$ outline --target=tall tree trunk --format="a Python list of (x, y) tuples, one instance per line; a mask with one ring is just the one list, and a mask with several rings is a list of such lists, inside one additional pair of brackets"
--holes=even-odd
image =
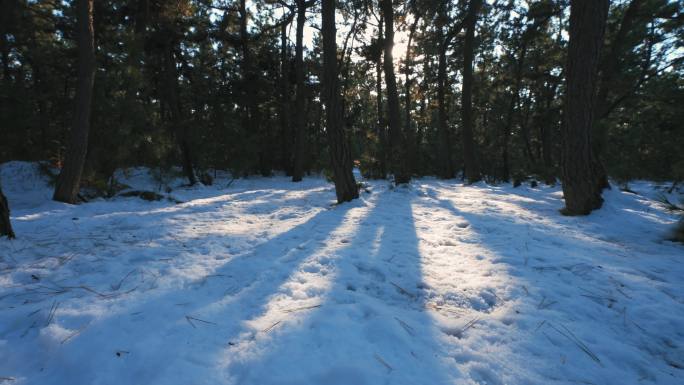
[(306, 123), (304, 107), (305, 97), (305, 73), (303, 57), (303, 39), (304, 27), (306, 20), (306, 0), (297, 0), (297, 25), (296, 36), (295, 59), (296, 83), (295, 118), (294, 158), (293, 165), (292, 182), (298, 182), (302, 180), (303, 172), (304, 142), (304, 136)]
[(502, 180), (508, 182), (510, 178), (510, 164), (509, 147), (510, 139), (513, 123), (513, 116), (518, 102), (521, 84), (522, 82), (522, 70), (527, 50), (527, 44), (523, 40), (518, 59), (516, 62), (515, 73), (515, 81), (513, 90), (510, 101), (503, 133), (502, 148)]
[(288, 176), (292, 175), (292, 134), (290, 130), (290, 118), (291, 100), (290, 102), (289, 56), (287, 30), (289, 23), (283, 23), (280, 30), (281, 46), (280, 81), (280, 107), (279, 116), (281, 127), (281, 166)]
[(74, 204), (76, 202), (87, 152), (95, 68), (94, 34), (93, 21), (93, 0), (75, 0), (77, 19), (78, 73), (77, 86), (75, 97), (75, 112), (70, 141), (64, 165), (57, 180), (53, 200)]
[(595, 156), (592, 146), (592, 128), (594, 116), (596, 89), (598, 78), (598, 68), (610, 0), (572, 0), (570, 20), (567, 71), (567, 87), (565, 105), (565, 120), (562, 131), (562, 150), (561, 169), (564, 197), (566, 205), (562, 212), (566, 215), (585, 215), (602, 206), (600, 177), (606, 174)]
[(543, 163), (543, 174), (544, 180), (547, 185), (553, 185), (556, 181), (556, 175), (553, 170), (552, 147), (552, 131), (556, 126), (557, 119), (551, 109), (552, 103), (555, 98), (558, 84), (556, 84), (546, 87), (545, 87), (543, 95), (545, 102), (544, 110), (541, 112), (542, 116), (540, 120), (540, 138), (542, 150), (541, 158)]
[(446, 53), (448, 46), (448, 41), (445, 36), (444, 29), (444, 23), (446, 19), (446, 15), (440, 15), (437, 28), (437, 35), (439, 47), (438, 58), (437, 91), (438, 117), (438, 133), (439, 137), (438, 150), (438, 164), (439, 176), (445, 179), (449, 179), (455, 177), (455, 171), (451, 154), (451, 137), (448, 126), (446, 103), (447, 73), (447, 58)]
[(337, 54), (335, 14), (335, 0), (322, 0), (321, 16), (322, 20), (323, 66), (322, 84), (323, 88), (323, 98), (326, 108), (326, 132), (328, 137), (331, 162), (336, 193), (338, 204), (358, 198), (358, 189), (352, 171), (352, 164), (350, 148), (342, 125), (342, 112), (340, 108), (340, 101)]
[(197, 181), (194, 171), (190, 142), (184, 120), (181, 102), (178, 87), (178, 75), (176, 67), (176, 61), (174, 53), (173, 32), (167, 31), (169, 37), (165, 40), (164, 65), (164, 70), (165, 94), (167, 106), (169, 110), (171, 126), (180, 151), (183, 171), (187, 178), (190, 185), (195, 185)]
[(412, 107), (411, 92), (412, 80), (410, 76), (412, 72), (413, 61), (412, 56), (411, 45), (418, 22), (420, 18), (414, 3), (413, 2), (412, 11), (414, 19), (410, 26), (405, 59), (405, 126), (407, 142), (406, 146), (408, 153), (407, 159), (410, 173), (417, 172), (418, 151), (417, 134), (412, 125), (411, 113)]
[[(615, 78), (620, 76), (621, 72), (620, 63), (620, 57), (625, 49), (628, 34), (637, 20), (644, 0), (631, 0), (623, 16), (618, 30), (616, 34), (610, 42), (608, 53), (600, 64), (600, 75), (599, 79), (596, 104), (596, 111), (594, 119), (593, 135), (594, 139), (593, 147), (596, 159), (601, 162), (602, 156), (608, 143), (608, 133), (606, 123), (601, 121), (606, 119), (614, 107), (618, 106), (609, 100), (610, 92), (614, 85)], [(603, 174), (598, 175), (600, 186), (603, 188), (609, 188), (607, 176), (603, 167), (600, 167), (598, 171)]]
[(465, 177), (468, 183), (473, 183), (481, 179), (480, 172), (475, 153), (475, 145), (473, 135), (472, 91), (474, 50), (475, 46), (474, 35), (477, 20), (477, 16), (483, 0), (470, 0), (469, 6), (464, 24), (466, 31), (464, 42), (462, 100), (462, 136)]
[(6, 236), (10, 239), (15, 237), (11, 224), (10, 219), (10, 211), (8, 202), (2, 191), (1, 185), (0, 188), (0, 237)]
[(259, 172), (264, 176), (269, 176), (271, 173), (271, 166), (269, 162), (270, 150), (269, 143), (261, 129), (261, 116), (258, 101), (259, 96), (257, 90), (258, 75), (255, 69), (250, 49), (250, 35), (247, 28), (248, 26), (249, 13), (246, 4), (246, 0), (240, 0), (238, 6), (240, 45), (242, 53), (242, 105), (242, 124), (248, 135), (254, 135), (258, 138), (259, 148), (257, 151)]
[[(384, 115), (382, 92), (382, 54), (380, 50), (376, 58), (376, 98), (377, 120), (377, 125), (378, 141), (379, 141), (377, 158), (378, 157), (380, 177), (384, 179), (387, 175), (387, 150), (388, 146), (387, 141), (386, 123)], [(383, 31), (384, 30), (383, 25), (384, 21), (381, 15), (378, 27), (378, 41), (382, 42), (384, 38)]]
[(388, 108), (388, 117), (390, 140), (390, 152), (391, 166), (396, 184), (407, 184), (410, 180), (410, 176), (408, 173), (404, 146), (405, 146), (404, 134), (400, 117), (400, 109), (397, 85), (394, 70), (394, 66), (392, 52), (394, 44), (394, 13), (392, 0), (381, 0), (380, 3), (385, 23), (384, 52), (384, 60), (383, 65), (385, 76), (385, 81), (387, 90)]

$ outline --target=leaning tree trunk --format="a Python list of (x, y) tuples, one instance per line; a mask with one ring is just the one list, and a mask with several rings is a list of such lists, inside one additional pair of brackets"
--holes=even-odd
[(394, 13), (392, 0), (381, 0), (381, 4), (382, 12), (385, 23), (384, 58), (383, 66), (385, 75), (385, 81), (387, 90), (388, 108), (388, 117), (390, 140), (390, 152), (391, 166), (396, 184), (407, 184), (410, 180), (410, 176), (407, 169), (405, 150), (405, 143), (400, 116), (400, 111), (399, 100), (392, 53), (394, 42)]
[(0, 188), (0, 237), (6, 236), (10, 239), (15, 237), (11, 224), (10, 219), (10, 211), (8, 202), (2, 191), (1, 185)]
[(358, 189), (352, 171), (351, 153), (342, 124), (342, 112), (340, 108), (340, 101), (338, 71), (335, 16), (335, 0), (322, 0), (321, 16), (322, 20), (323, 66), (322, 84), (323, 88), (323, 98), (326, 108), (326, 131), (328, 138), (331, 163), (338, 204), (358, 198)]
[(77, 24), (78, 70), (77, 87), (75, 97), (75, 112), (70, 141), (64, 164), (57, 181), (53, 197), (54, 200), (72, 204), (76, 202), (87, 153), (88, 140), (95, 69), (94, 34), (93, 21), (93, 0), (76, 0)]
[(562, 212), (567, 215), (585, 215), (601, 207), (603, 200), (601, 196), (601, 177), (605, 174), (593, 151), (592, 144), (592, 130), (599, 62), (609, 5), (609, 0), (571, 0), (567, 72), (567, 87), (565, 105), (565, 120), (562, 131), (562, 144), (561, 175), (566, 206)]
[(304, 25), (306, 21), (306, 0), (297, 0), (297, 24), (296, 37), (295, 60), (296, 81), (295, 120), (294, 154), (292, 178), (292, 182), (298, 182), (302, 180), (303, 174), (304, 142), (304, 135), (306, 122), (305, 117), (304, 105), (305, 97), (304, 93), (305, 81), (305, 75), (303, 57), (303, 41)]
[(483, 0), (471, 0), (469, 6), (467, 15), (464, 23), (466, 30), (464, 42), (463, 67), (462, 102), (462, 136), (465, 177), (468, 183), (473, 183), (481, 179), (479, 168), (475, 154), (475, 147), (473, 135), (472, 91), (473, 77), (473, 70), (474, 48), (475, 44), (474, 35), (479, 9)]

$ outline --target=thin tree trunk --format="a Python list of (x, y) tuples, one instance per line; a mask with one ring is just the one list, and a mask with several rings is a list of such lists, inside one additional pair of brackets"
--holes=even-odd
[(415, 130), (412, 127), (411, 111), (412, 109), (411, 90), (412, 80), (409, 76), (412, 72), (412, 56), (411, 45), (419, 19), (420, 19), (415, 5), (412, 9), (414, 19), (409, 29), (409, 35), (406, 49), (405, 66), (405, 126), (407, 142), (407, 148), (408, 154), (407, 159), (410, 173), (417, 172), (418, 148), (416, 139), (417, 135)]
[(502, 180), (508, 182), (510, 178), (510, 168), (509, 145), (515, 108), (518, 103), (520, 89), (522, 81), (522, 70), (527, 50), (527, 44), (523, 40), (519, 56), (516, 62), (515, 73), (515, 83), (508, 110), (503, 134), (502, 153)]
[[(377, 123), (377, 129), (379, 145), (378, 148), (378, 155), (380, 177), (384, 179), (387, 177), (387, 150), (388, 146), (387, 141), (386, 122), (384, 117), (382, 91), (382, 54), (379, 50), (377, 57), (376, 64), (376, 93)], [(383, 28), (384, 21), (381, 14), (378, 27), (378, 40), (380, 43), (384, 39)]]
[(246, 4), (246, 0), (240, 0), (238, 6), (240, 45), (242, 53), (242, 99), (242, 105), (243, 113), (242, 120), (243, 128), (251, 135), (256, 135), (260, 145), (257, 151), (259, 172), (264, 176), (269, 176), (271, 173), (271, 166), (268, 161), (270, 154), (269, 143), (266, 139), (264, 134), (261, 130), (261, 116), (258, 101), (259, 96), (255, 88), (258, 79), (258, 75), (255, 70), (252, 56), (250, 50), (250, 36), (247, 28), (248, 24), (249, 13)]
[(382, 0), (380, 2), (385, 23), (384, 56), (383, 66), (385, 75), (385, 81), (387, 90), (388, 106), (388, 117), (390, 140), (390, 152), (391, 166), (396, 184), (407, 184), (410, 180), (410, 175), (408, 174), (404, 147), (405, 145), (404, 134), (400, 117), (400, 107), (392, 53), (394, 42), (394, 13), (392, 0)]
[(8, 202), (2, 191), (1, 185), (0, 188), (0, 237), (6, 236), (10, 239), (15, 237), (11, 224), (10, 219), (10, 211)]
[(289, 54), (287, 36), (287, 30), (289, 23), (283, 23), (280, 33), (281, 43), (280, 83), (280, 110), (279, 115), (281, 127), (281, 166), (288, 176), (292, 175), (292, 134), (290, 130), (290, 112), (291, 104), (290, 99), (289, 58)]
[(178, 74), (176, 68), (176, 62), (174, 52), (174, 45), (172, 39), (173, 33), (169, 29), (164, 55), (164, 72), (165, 92), (170, 115), (170, 119), (173, 132), (180, 150), (183, 172), (186, 176), (190, 185), (195, 185), (197, 180), (195, 175), (189, 139), (183, 116), (182, 107), (178, 87)]
[(94, 33), (93, 22), (93, 0), (75, 0), (77, 19), (78, 73), (77, 86), (75, 97), (75, 112), (70, 141), (64, 164), (57, 181), (53, 198), (54, 200), (72, 204), (76, 202), (87, 152), (95, 69)]
[(331, 162), (336, 193), (338, 204), (358, 198), (358, 189), (352, 171), (352, 164), (350, 148), (342, 124), (342, 112), (340, 108), (340, 101), (337, 54), (335, 14), (335, 0), (322, 0), (321, 16), (322, 20), (323, 66), (323, 75), (322, 79), (323, 97), (326, 107), (326, 132), (328, 137)]
[(296, 83), (295, 118), (294, 160), (293, 165), (292, 182), (298, 182), (302, 180), (303, 172), (304, 138), (305, 127), (306, 123), (305, 119), (304, 102), (305, 96), (304, 91), (305, 84), (304, 77), (305, 79), (303, 56), (303, 37), (304, 27), (306, 20), (306, 7), (305, 0), (297, 0), (297, 25), (296, 36), (295, 59)]
[(447, 60), (446, 53), (448, 46), (448, 40), (446, 40), (444, 30), (445, 15), (440, 15), (437, 28), (437, 37), (439, 46), (438, 59), (437, 93), (438, 115), (438, 133), (439, 137), (438, 150), (438, 164), (439, 176), (444, 179), (452, 179), (455, 175), (455, 171), (451, 154), (451, 136), (449, 132), (447, 116), (446, 103), (447, 73)]
[(466, 33), (464, 41), (463, 70), (462, 101), (462, 132), (463, 150), (465, 177), (468, 183), (473, 183), (481, 179), (480, 172), (475, 153), (475, 147), (473, 129), (472, 96), (473, 70), (473, 65), (475, 42), (474, 35), (478, 13), (483, 0), (471, 0), (468, 9), (465, 22)]
[(561, 164), (564, 197), (566, 205), (562, 212), (566, 215), (585, 215), (601, 207), (603, 200), (601, 196), (602, 187), (599, 182), (601, 175), (605, 175), (600, 164), (596, 158), (592, 146), (592, 128), (594, 116), (596, 89), (598, 78), (598, 69), (609, 5), (609, 0), (572, 0), (570, 20), (567, 71), (567, 87), (565, 105), (565, 120), (562, 131), (562, 139), (563, 147)]

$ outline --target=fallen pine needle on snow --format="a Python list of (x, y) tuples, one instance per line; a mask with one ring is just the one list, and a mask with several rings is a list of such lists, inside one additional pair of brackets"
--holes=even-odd
[(391, 366), (380, 356), (376, 353), (375, 352), (374, 357), (379, 363), (381, 363), (390, 373), (393, 369), (392, 366)]
[(196, 327), (193, 321), (195, 321), (207, 324), (214, 325), (218, 325), (217, 323), (201, 319), (191, 316), (187, 315), (185, 317), (188, 323), (194, 328), (196, 328)]

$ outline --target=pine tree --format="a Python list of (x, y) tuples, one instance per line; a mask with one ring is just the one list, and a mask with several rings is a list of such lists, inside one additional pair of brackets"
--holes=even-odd
[(57, 180), (53, 200), (69, 203), (76, 203), (80, 187), (81, 178), (87, 154), (94, 80), (95, 70), (95, 60), (93, 14), (93, 0), (74, 0), (77, 14), (78, 77), (75, 101), (75, 111), (70, 142), (63, 167)]
[(472, 107), (473, 73), (473, 63), (475, 44), (475, 39), (474, 35), (477, 22), (477, 16), (483, 0), (470, 0), (464, 25), (466, 31), (464, 40), (463, 57), (463, 81), (461, 102), (462, 116), (462, 135), (465, 178), (469, 184), (480, 180), (481, 176), (478, 163), (476, 158), (475, 145), (473, 134), (474, 127)]
[(339, 88), (337, 52), (335, 16), (335, 0), (322, 0), (321, 16), (322, 20), (323, 68), (322, 84), (323, 88), (323, 98), (326, 108), (326, 126), (333, 176), (338, 204), (358, 198), (358, 189), (352, 171), (353, 166), (348, 142), (343, 127)]
[(566, 215), (587, 215), (593, 210), (600, 208), (603, 201), (601, 193), (605, 173), (592, 148), (592, 130), (593, 126), (599, 63), (609, 5), (609, 0), (573, 0), (571, 4), (570, 27), (567, 66), (567, 87), (565, 105), (565, 120), (562, 132), (562, 177), (564, 197), (566, 205), (562, 212)]
[(405, 147), (406, 146), (405, 135), (402, 128), (402, 122), (400, 118), (400, 109), (398, 92), (396, 79), (394, 71), (394, 65), (392, 51), (394, 47), (394, 12), (392, 0), (380, 0), (380, 7), (383, 15), (385, 32), (384, 39), (384, 58), (383, 65), (387, 92), (388, 112), (388, 120), (390, 141), (389, 145), (390, 151), (391, 166), (396, 184), (407, 184), (410, 180), (410, 176), (408, 170)]

